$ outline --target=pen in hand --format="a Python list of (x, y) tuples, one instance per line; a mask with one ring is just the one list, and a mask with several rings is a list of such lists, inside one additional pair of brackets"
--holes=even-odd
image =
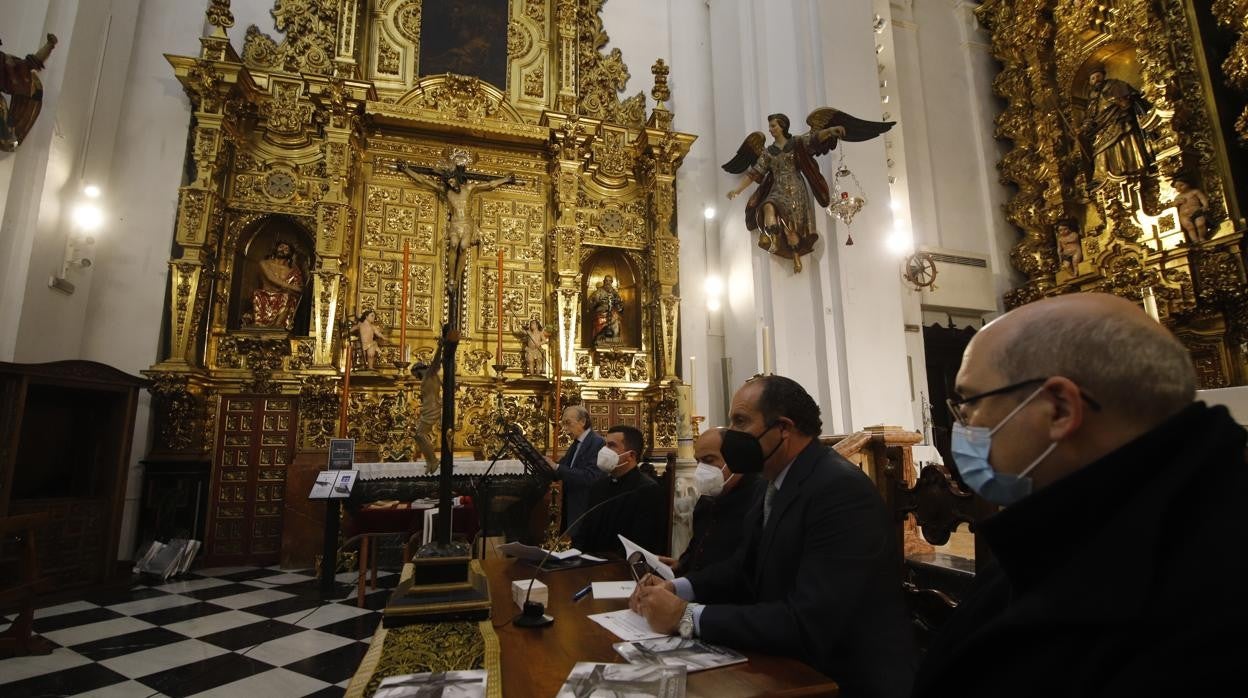
[(592, 584), (588, 584), (576, 592), (573, 597), (573, 601), (577, 602), (589, 594), (592, 588)]

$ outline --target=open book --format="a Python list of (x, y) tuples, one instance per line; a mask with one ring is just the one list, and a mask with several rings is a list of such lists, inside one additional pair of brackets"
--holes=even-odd
[(578, 662), (573, 668), (561, 689), (557, 694), (557, 698), (587, 698), (595, 696), (609, 697), (628, 696), (654, 696), (662, 698), (681, 698), (685, 695), (686, 671), (684, 666), (618, 664), (609, 663)]
[(389, 677), (383, 680), (374, 694), (374, 698), (402, 698), (422, 696), (440, 696), (444, 698), (484, 698), (486, 691), (487, 672), (483, 670), (422, 673)]
[(685, 639), (678, 637), (665, 636), (660, 638), (616, 643), (612, 646), (622, 657), (632, 664), (645, 665), (677, 665), (686, 667), (688, 672), (692, 672), (747, 662), (745, 656), (733, 650), (705, 643), (697, 639)]

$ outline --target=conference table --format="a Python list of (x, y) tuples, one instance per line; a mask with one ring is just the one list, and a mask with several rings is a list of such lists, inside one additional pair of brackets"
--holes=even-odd
[[(541, 572), (538, 577), (549, 589), (547, 613), (555, 619), (553, 624), (542, 628), (521, 628), (507, 621), (520, 613), (512, 599), (511, 584), (513, 580), (533, 578), (534, 566), (514, 559), (487, 559), (482, 563), (490, 584), (493, 622), (499, 639), (503, 693), (506, 698), (549, 697), (556, 695), (575, 663), (583, 661), (625, 662), (611, 647), (620, 638), (587, 617), (592, 614), (625, 609), (627, 599), (594, 599), (591, 595), (573, 602), (575, 592), (594, 581), (617, 581), (631, 579), (626, 563), (618, 561), (568, 569)], [(745, 651), (750, 661), (746, 663), (688, 674), (686, 695), (725, 698), (741, 696), (797, 696), (836, 695), (836, 685), (832, 680), (800, 661)]]

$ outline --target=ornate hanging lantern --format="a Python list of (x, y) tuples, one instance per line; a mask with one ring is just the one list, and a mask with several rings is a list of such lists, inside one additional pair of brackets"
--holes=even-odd
[[(861, 186), (856, 177), (844, 162), (844, 156), (842, 152), (833, 181), (832, 203), (825, 209), (829, 215), (844, 223), (848, 231), (854, 217), (864, 207), (867, 202)], [(853, 245), (852, 233), (847, 233), (846, 246)]]

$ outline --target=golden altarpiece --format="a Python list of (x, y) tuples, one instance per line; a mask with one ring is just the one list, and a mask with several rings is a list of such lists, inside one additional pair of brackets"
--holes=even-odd
[(1010, 258), (1028, 282), (1005, 295), (1008, 308), (1050, 295), (1101, 290), (1157, 307), (1157, 315), (1190, 348), (1202, 389), (1248, 383), (1248, 292), (1244, 260), (1245, 207), (1248, 203), (1248, 115), (1243, 97), (1248, 88), (1248, 3), (1243, 0), (985, 0), (976, 13), (992, 34), (992, 53), (1002, 66), (993, 87), (1006, 104), (997, 120), (997, 136), (1012, 143), (999, 165), (1003, 181), (1018, 188), (1006, 207), (1006, 218), (1023, 233)]
[[(293, 482), (295, 471), (323, 468), (328, 439), (336, 435), (346, 361), (351, 361), (347, 423), (361, 460), (421, 460), (413, 434), (420, 407), (420, 387), (405, 362), (430, 362), (447, 312), (446, 200), (397, 169), (400, 163), (436, 173), (453, 151), (480, 179), (515, 175), (515, 181), (475, 195), (469, 206), (482, 242), (469, 259), (464, 285), (454, 440), (456, 452), (486, 453), (500, 409), (539, 448), (550, 449), (557, 406), (584, 402), (601, 421), (636, 423), (659, 453), (676, 449), (679, 321), (675, 174), (695, 137), (672, 131), (664, 62), (654, 64), (653, 108), (647, 116), (644, 94), (620, 98), (628, 74), (618, 50), (605, 54), (600, 0), (483, 0), (423, 3), (419, 0), (277, 0), (273, 9), (279, 40), (250, 27), (240, 56), (223, 31), (234, 23), (227, 0), (212, 0), (207, 9), (210, 31), (197, 57), (167, 56), (193, 105), (187, 172), (180, 194), (170, 281), (166, 358), (148, 372), (158, 406), (153, 455), (212, 462), (205, 552), (212, 561), (277, 561), (285, 513), (306, 498), (306, 484)], [(607, 275), (616, 291), (609, 339), (597, 341), (589, 305)], [(351, 325), (368, 309), (385, 337), (371, 370)], [(549, 340), (527, 356), (523, 347), (531, 320), (540, 322)], [(266, 284), (264, 265), (285, 259), (285, 278)], [(506, 372), (493, 371), (499, 345)]]

